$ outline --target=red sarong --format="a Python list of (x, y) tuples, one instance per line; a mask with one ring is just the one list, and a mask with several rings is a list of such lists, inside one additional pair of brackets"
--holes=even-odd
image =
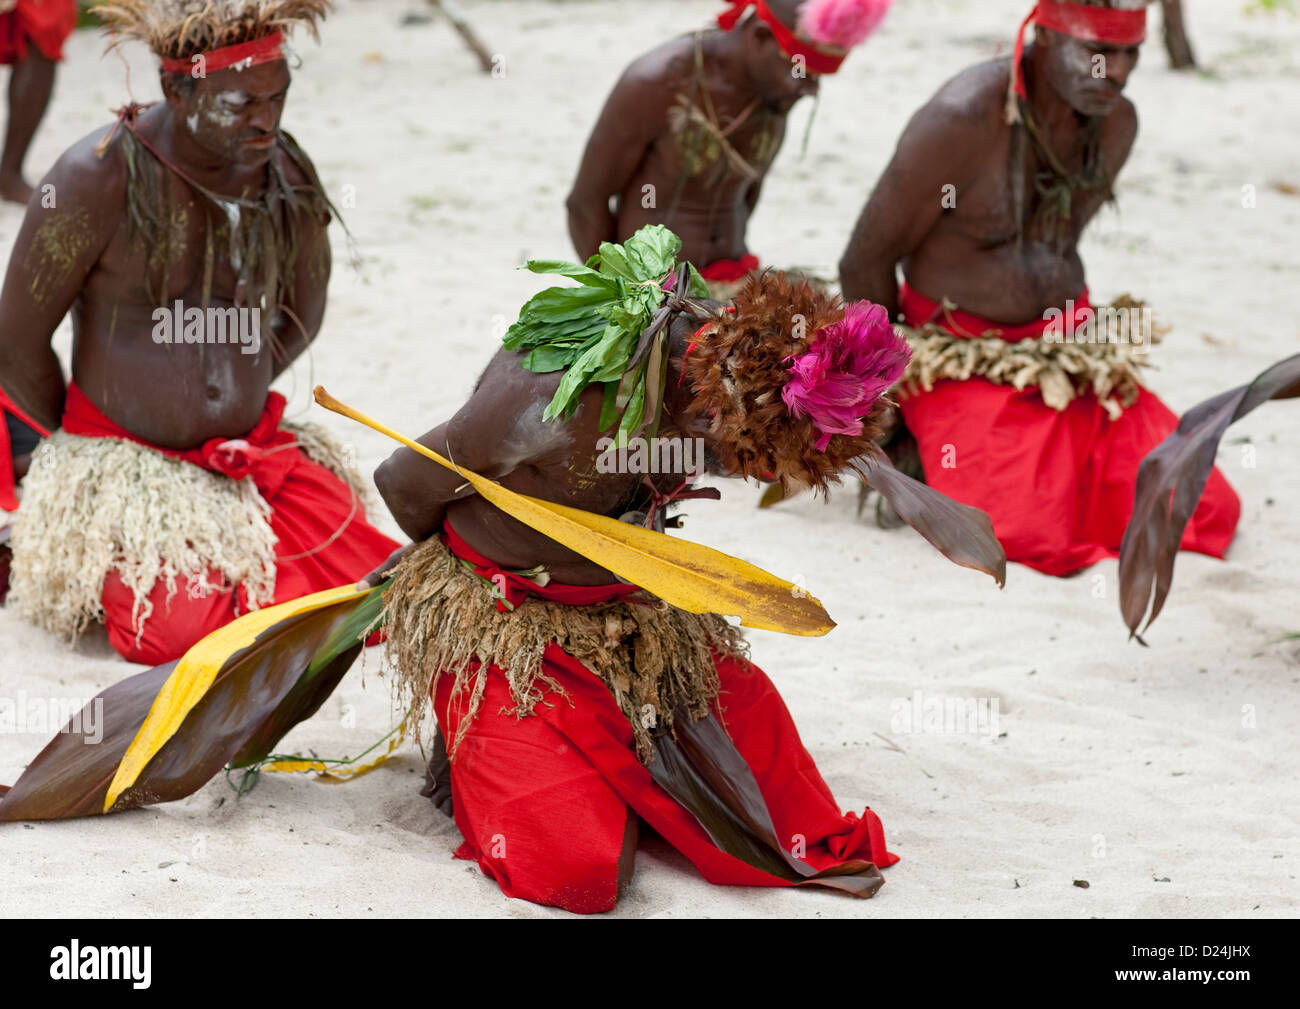
[(0, 388), (0, 511), (14, 512), (18, 509), (12, 451), (8, 428), (4, 418), (6, 414), (12, 415), (35, 430), (41, 435), (47, 437), (50, 433), (34, 421), (23, 411)]
[[(793, 885), (716, 848), (696, 818), (663, 790), (636, 756), (632, 728), (602, 680), (553, 642), (543, 655), (544, 674), (564, 686), (567, 699), (550, 692), (532, 715), (520, 718), (504, 713), (515, 708), (505, 676), (495, 667), (490, 672), (482, 705), (457, 747), (450, 775), (454, 817), (464, 841), (455, 857), (476, 861), (507, 895), (584, 914), (606, 911), (616, 906), (619, 865), (631, 810), (689, 859), (710, 882), (729, 885), (785, 886)], [(861, 816), (842, 813), (808, 753), (779, 694), (761, 670), (745, 661), (722, 659), (717, 666), (723, 690), (715, 710), (756, 779), (779, 836), (800, 849), (799, 857), (818, 870), (860, 858), (883, 868), (899, 860), (887, 851), (881, 821), (868, 807)], [(529, 584), (532, 595), (574, 605), (590, 605), (636, 591), (632, 585), (578, 586)], [(441, 676), (433, 689), (434, 709), (445, 739), (455, 739), (470, 699), (464, 694), (451, 705), (454, 676)], [(499, 570), (446, 527), (444, 541), (456, 555), (474, 563), (488, 579)]]
[[(149, 444), (111, 421), (74, 383), (68, 386), (62, 429), (73, 436), (115, 438), (143, 445), (163, 454), (234, 479), (251, 477), (272, 511), (270, 525), (277, 539), (275, 550), (277, 568), (274, 604), (358, 580), (384, 561), (399, 544), (367, 524), (364, 506), (342, 480), (298, 450), (293, 433), (279, 429), (286, 402), (280, 393), (270, 392), (261, 418), (250, 432), (238, 439), (212, 439), (199, 448), (181, 451)], [(194, 643), (249, 609), (242, 586), (222, 592), (195, 595), (179, 583), (169, 603), (167, 585), (160, 580), (149, 596), (154, 608), (138, 639), (132, 615), (134, 596), (114, 571), (104, 581), (102, 601), (110, 643), (127, 660), (156, 666), (180, 657)], [(208, 581), (221, 584), (221, 574), (213, 571)]]
[(77, 0), (18, 0), (16, 8), (0, 15), (0, 63), (11, 64), (26, 57), (28, 40), (32, 42), (45, 58), (61, 61), (63, 44), (75, 28), (78, 14)]
[[(931, 391), (904, 395), (900, 404), (904, 420), (917, 440), (927, 483), (948, 496), (988, 512), (1008, 558), (1050, 575), (1065, 575), (1109, 557), (1116, 557), (1133, 507), (1137, 470), (1142, 458), (1176, 428), (1178, 419), (1153, 393), (1141, 388), (1137, 400), (1112, 422), (1091, 391), (1076, 396), (1062, 412), (1046, 405), (1035, 387), (1020, 391), (976, 377), (964, 381), (940, 380)], [(1240, 500), (1216, 467), (1182, 540), (1181, 548), (1223, 558), (1240, 517)], [(904, 320), (914, 327), (933, 321), (956, 335), (970, 338), (995, 329), (1008, 342), (1040, 338), (1048, 323), (1044, 321), (1010, 327), (963, 312), (942, 313), (940, 305), (904, 284), (899, 295)], [(1086, 289), (1076, 303), (1076, 323), (1090, 306)]]
[(759, 268), (760, 264), (759, 258), (751, 254), (745, 254), (740, 260), (719, 260), (699, 269), (700, 276), (707, 281), (715, 283), (733, 283), (742, 279)]

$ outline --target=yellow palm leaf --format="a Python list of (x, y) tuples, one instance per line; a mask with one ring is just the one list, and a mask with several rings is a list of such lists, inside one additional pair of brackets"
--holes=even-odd
[(452, 463), (434, 451), (398, 433), (332, 397), (319, 385), (314, 391), (318, 404), (374, 429), (464, 477), (482, 497), (525, 524), (671, 604), (693, 613), (715, 612), (739, 617), (744, 626), (807, 636), (822, 636), (835, 626), (820, 603), (806, 591), (751, 564), (702, 545), (624, 523), (609, 517), (520, 494)]
[(105, 796), (104, 811), (108, 812), (121, 794), (132, 785), (149, 762), (175, 733), (191, 710), (203, 699), (225, 663), (233, 654), (253, 643), (260, 634), (284, 619), (340, 602), (359, 594), (354, 585), (345, 585), (248, 613), (200, 640), (185, 653), (161, 688), (137, 734), (123, 756)]

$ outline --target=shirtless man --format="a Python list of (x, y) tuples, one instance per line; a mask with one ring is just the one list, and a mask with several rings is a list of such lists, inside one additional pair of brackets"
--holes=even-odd
[(0, 155), (0, 199), (26, 204), (32, 195), (32, 189), (23, 178), (23, 163), (33, 137), (47, 109), (53, 90), (57, 63), (62, 57), (63, 44), (75, 28), (78, 14), (77, 0), (0, 0), (0, 62), (11, 66), (8, 96), (8, 114), (3, 151)]
[[(913, 117), (855, 227), (839, 267), (844, 296), (876, 300), (913, 327), (931, 326), (930, 335), (915, 338), (912, 377), (928, 358), (928, 348), (990, 333), (1041, 357), (1045, 371), (1053, 369), (1049, 324), (1074, 308), (1070, 325), (1092, 313), (1077, 243), (1085, 227), (1112, 194), (1111, 185), (1127, 160), (1137, 134), (1136, 109), (1122, 92), (1138, 61), (1139, 45), (1145, 35), (1145, 0), (1095, 0), (1088, 4), (1043, 0), (1030, 17), (1037, 25), (1033, 44), (1012, 56), (969, 68), (950, 81)], [(1132, 382), (1120, 404), (1072, 374), (1074, 392), (1048, 404), (1033, 385), (1021, 392), (983, 376), (977, 365), (974, 378), (934, 382), (902, 400), (902, 416), (917, 441), (928, 481), (948, 495), (989, 512), (1009, 557), (1052, 574), (1067, 574), (1117, 552), (1133, 498), (1133, 480), (1139, 460), (1173, 428), (1177, 418), (1150, 392)], [(1232, 537), (1239, 511), (1236, 496), (1216, 471), (1183, 546), (1222, 557)], [(1080, 353), (1108, 351), (1095, 343), (1070, 349)]]
[[(385, 597), (395, 668), (415, 698), (430, 697), (449, 750), (452, 810), (466, 842), (457, 856), (476, 860), (507, 894), (584, 913), (611, 909), (630, 868), (638, 813), (716, 882), (779, 886), (791, 867), (709, 836), (664, 787), (665, 756), (652, 758), (646, 708), (673, 713), (682, 734), (722, 694), (727, 730), (711, 737), (731, 755), (712, 752), (740, 795), (748, 791), (735, 768), (748, 766), (760, 790), (750, 810), (769, 810), (779, 837), (803, 835), (800, 857), (818, 871), (856, 858), (881, 866), (893, 863), (874, 813), (842, 815), (807, 754), (778, 695), (761, 671), (742, 659), (733, 629), (713, 615), (690, 614), (640, 593), (605, 569), (508, 516), (467, 488), (459, 477), (402, 447), (375, 474), (376, 484), (402, 528), (413, 540)], [(840, 315), (832, 298), (768, 273), (736, 297), (734, 317), (713, 301), (675, 299), (663, 357), (667, 366), (657, 442), (701, 439), (711, 471), (721, 475), (773, 474), (823, 488), (849, 458), (869, 449), (881, 403), (875, 396), (901, 373), (907, 353), (884, 317), (851, 317), (833, 337), (825, 327)], [(682, 452), (670, 473), (604, 466), (603, 381), (582, 387), (572, 416), (542, 419), (566, 372), (534, 373), (521, 353), (503, 348), (495, 355), (463, 408), (419, 440), (447, 457), (518, 492), (613, 517), (654, 524), (659, 504), (693, 477)], [(854, 433), (829, 436), (812, 420), (764, 405), (818, 397), (811, 387), (782, 395), (793, 381), (789, 361), (819, 342), (843, 339), (880, 352), (870, 360), (880, 375), (828, 373), (824, 381), (864, 389)], [(468, 640), (482, 664), (456, 671), (438, 658)], [(846, 887), (869, 896), (881, 879), (864, 861)], [(790, 334), (789, 311), (803, 314), (815, 335), (803, 344)], [(726, 377), (723, 362), (746, 359), (744, 375)], [(589, 657), (592, 620), (604, 645)], [(707, 806), (719, 800), (705, 787), (697, 798)], [(551, 634), (540, 668), (532, 664)], [(660, 283), (657, 269), (641, 281)]]
[[(602, 241), (622, 241), (646, 224), (665, 223), (681, 236), (687, 258), (698, 265), (706, 281), (733, 285), (759, 264), (746, 246), (746, 226), (757, 204), (766, 174), (784, 138), (788, 113), (801, 98), (818, 94), (820, 75), (838, 70), (846, 49), (868, 37), (883, 16), (887, 3), (845, 3), (841, 0), (765, 0), (743, 21), (739, 18), (752, 3), (736, 3), (718, 19), (721, 30), (702, 31), (671, 40), (632, 62), (615, 86), (591, 134), (567, 205), (570, 235), (581, 260), (593, 255)], [(851, 29), (828, 34), (820, 25), (829, 8), (860, 7)]]
[[(0, 301), (0, 381), (11, 411), (42, 434), (62, 428), (33, 459), (13, 540), (13, 591), (25, 616), (72, 637), (102, 608), (113, 646), (134, 661), (165, 662), (242, 610), (356, 579), (395, 545), (368, 525), (355, 495), (338, 477), (302, 454), (280, 422), (285, 400), (269, 386), (314, 340), (322, 322), (330, 268), (329, 207), (310, 161), (278, 124), (291, 80), (278, 32), (254, 25), (248, 38), (219, 23), (210, 27), (228, 44), (192, 53), (175, 51), (187, 11), (177, 3), (170, 38), (158, 41), (156, 12), (113, 19), (119, 37), (144, 37), (163, 58), (162, 103), (124, 109), (117, 121), (70, 147), (42, 182), (56, 195), (51, 207), (33, 201), (16, 241)], [(85, 552), (73, 560), (80, 576), (58, 570), (47, 553), (73, 523)], [(67, 386), (50, 338), (68, 311), (73, 321), (72, 384)], [(135, 515), (147, 528), (115, 533), (91, 517), (108, 509), (123, 526)], [(137, 487), (114, 481), (151, 482), (155, 510), (144, 510)], [(299, 19), (312, 26), (321, 6), (309, 4)], [(74, 599), (64, 577), (89, 583)], [(297, 10), (291, 0), (278, 13), (292, 21)], [(202, 477), (182, 471), (189, 465), (207, 471)], [(208, 494), (206, 506), (186, 495)], [(70, 474), (102, 485), (80, 485)]]

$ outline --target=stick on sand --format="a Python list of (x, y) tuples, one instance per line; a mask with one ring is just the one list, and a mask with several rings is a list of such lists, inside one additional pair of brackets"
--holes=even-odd
[(429, 0), (430, 5), (444, 15), (478, 59), (483, 72), (491, 73), (494, 65), (493, 56), (479, 39), (467, 20), (463, 11), (455, 4), (454, 0)]

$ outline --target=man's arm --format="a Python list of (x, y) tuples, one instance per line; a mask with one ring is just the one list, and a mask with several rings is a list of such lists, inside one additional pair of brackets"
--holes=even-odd
[(944, 197), (949, 191), (957, 199), (966, 180), (965, 173), (981, 143), (980, 120), (965, 108), (959, 107), (940, 96), (917, 112), (904, 131), (894, 155), (860, 215), (839, 265), (842, 292), (846, 300), (868, 299), (884, 306), (894, 319), (898, 311), (897, 264), (920, 246), (945, 211)]
[[(558, 376), (538, 376), (519, 370), (516, 355), (499, 351), (506, 359), (494, 358), (471, 397), (451, 419), (416, 440), (452, 462), (490, 479), (500, 480), (519, 467), (552, 458), (558, 445), (562, 450), (569, 440), (560, 422), (541, 423), (542, 410), (559, 381)], [(404, 446), (396, 450), (376, 471), (373, 480), (399, 527), (414, 540), (422, 541), (440, 530), (448, 503), (475, 494), (463, 477)]]
[[(293, 286), (288, 292), (286, 311), (274, 331), (277, 345), (273, 351), (273, 378), (277, 377), (289, 367), (317, 337), (323, 320), (327, 297), (327, 289), (332, 267), (332, 259), (327, 228), (331, 218), (328, 210), (322, 210), (320, 218), (305, 212), (296, 218), (302, 232), (299, 237), (299, 253), (294, 267)], [(308, 159), (301, 167), (305, 183), (319, 188), (320, 184), (313, 165)]]
[[(84, 286), (84, 282), (117, 230), (125, 189), (125, 169), (115, 148), (101, 160), (93, 154), (99, 133), (80, 141), (64, 154), (37, 187), (15, 242), (0, 297), (0, 387), (34, 420), (51, 431), (59, 426), (66, 392), (61, 364), (50, 345), (54, 332)], [(42, 206), (48, 193), (54, 206)]]
[(647, 67), (647, 57), (643, 57), (628, 68), (611, 93), (586, 145), (577, 177), (566, 202), (570, 235), (579, 259), (584, 261), (597, 252), (602, 241), (615, 241), (628, 237), (617, 235), (617, 220), (610, 208), (610, 200), (624, 192), (650, 146), (665, 125), (670, 95), (661, 74), (654, 74)]

